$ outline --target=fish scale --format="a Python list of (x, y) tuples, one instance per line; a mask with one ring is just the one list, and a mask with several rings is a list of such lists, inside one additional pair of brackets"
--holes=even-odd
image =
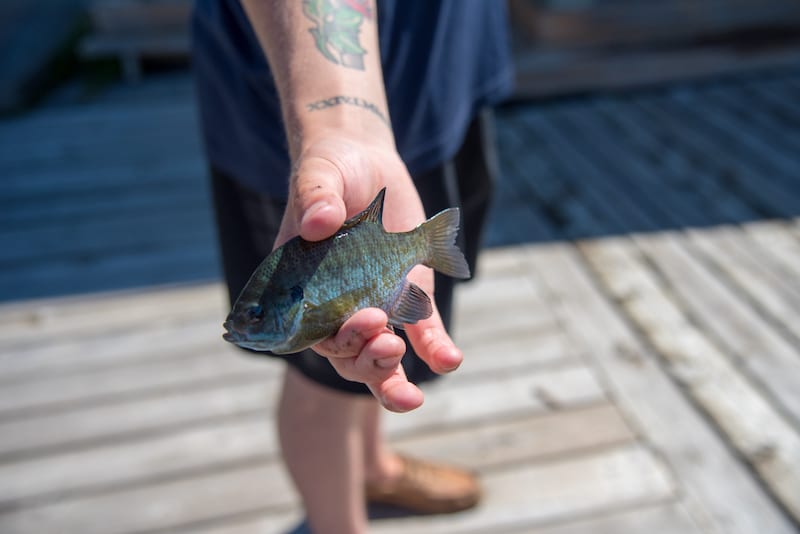
[(358, 310), (370, 307), (382, 308), (388, 314), (390, 324), (397, 326), (415, 323), (430, 316), (432, 309), (430, 298), (420, 289), (406, 279), (408, 272), (417, 264), (423, 264), (449, 275), (462, 278), (469, 277), (469, 270), (462, 253), (455, 244), (459, 220), (459, 209), (453, 208), (441, 212), (409, 232), (394, 233), (386, 232), (381, 222), (386, 189), (383, 189), (367, 209), (350, 219), (330, 238), (315, 243), (296, 237), (272, 252), (255, 271), (242, 291), (224, 325), (227, 331), (223, 338), (245, 348), (282, 354), (300, 351), (336, 333), (341, 325)]

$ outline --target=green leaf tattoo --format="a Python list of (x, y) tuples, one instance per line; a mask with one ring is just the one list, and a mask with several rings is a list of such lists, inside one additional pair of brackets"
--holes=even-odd
[(317, 48), (325, 58), (332, 62), (343, 66), (360, 70), (364, 70), (364, 61), (363, 57), (366, 51), (361, 45), (359, 39), (359, 33), (363, 20), (373, 20), (373, 12), (369, 5), (369, 0), (303, 0), (304, 15), (316, 25), (308, 30), (314, 39)]

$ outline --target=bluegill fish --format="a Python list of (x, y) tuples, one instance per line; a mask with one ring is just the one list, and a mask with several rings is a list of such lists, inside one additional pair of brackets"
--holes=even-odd
[(281, 354), (298, 352), (336, 333), (342, 324), (357, 311), (369, 307), (376, 307), (385, 311), (391, 325), (400, 327), (428, 318), (432, 312), (431, 300), (423, 290), (406, 279), (407, 272), (420, 263), (453, 277), (469, 278), (469, 269), (463, 254), (455, 244), (460, 218), (458, 207), (444, 210), (409, 232), (391, 233), (384, 230), (382, 220), (385, 192), (383, 188), (367, 209), (350, 219), (331, 237), (322, 241), (310, 242), (296, 236), (268, 255), (254, 272), (235, 303), (225, 323), (224, 339), (242, 347)]

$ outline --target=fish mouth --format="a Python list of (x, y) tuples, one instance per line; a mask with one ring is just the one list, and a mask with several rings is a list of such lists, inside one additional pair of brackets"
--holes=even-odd
[(223, 339), (228, 342), (235, 343), (239, 340), (240, 336), (233, 328), (232, 320), (228, 319), (223, 323), (223, 327), (226, 331), (222, 336)]

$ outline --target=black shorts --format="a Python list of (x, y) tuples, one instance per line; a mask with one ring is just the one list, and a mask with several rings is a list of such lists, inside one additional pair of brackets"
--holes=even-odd
[[(413, 176), (428, 217), (451, 206), (461, 206), (462, 220), (459, 242), (473, 273), (485, 218), (490, 202), (495, 165), (493, 147), (489, 139), (491, 132), (489, 117), (486, 112), (471, 124), (461, 148), (452, 161), (419, 176)], [(212, 167), (211, 176), (212, 188), (223, 268), (232, 305), (254, 270), (271, 250), (277, 234), (286, 202), (241, 186), (234, 178)], [(313, 381), (344, 392), (370, 394), (363, 384), (342, 379), (326, 359), (309, 350), (287, 356), (247, 350), (252, 353), (283, 359)], [(450, 326), (454, 279), (435, 273), (435, 300), (445, 325)], [(415, 355), (403, 333), (398, 331), (406, 342), (408, 349), (402, 363), (410, 381), (418, 384), (437, 377), (426, 364)]]

